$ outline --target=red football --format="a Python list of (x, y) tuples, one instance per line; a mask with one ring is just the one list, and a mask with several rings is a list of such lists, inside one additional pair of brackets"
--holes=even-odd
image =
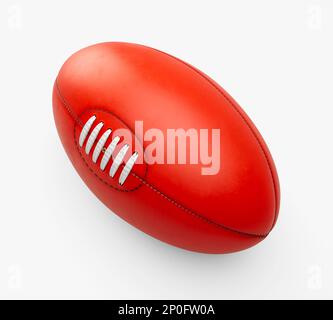
[(84, 49), (71, 56), (61, 69), (55, 82), (53, 94), (53, 108), (56, 125), (65, 150), (78, 173), (95, 195), (114, 212), (131, 224), (150, 235), (165, 242), (189, 250), (208, 253), (227, 253), (242, 250), (257, 244), (269, 234), (276, 222), (279, 209), (279, 183), (274, 163), (265, 142), (252, 122), (231, 96), (209, 77), (194, 67), (172, 56), (152, 48), (130, 43), (102, 43)]

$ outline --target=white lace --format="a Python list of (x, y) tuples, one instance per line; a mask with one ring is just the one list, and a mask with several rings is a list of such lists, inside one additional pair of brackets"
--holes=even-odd
[[(101, 152), (105, 152), (100, 163), (100, 169), (103, 171), (107, 165), (116, 147), (120, 140), (119, 136), (114, 137), (109, 145), (105, 150), (104, 146), (112, 131), (111, 129), (107, 129), (100, 138), (97, 143), (94, 149), (92, 157), (93, 162), (96, 163), (99, 157)], [(92, 116), (85, 124), (82, 129), (80, 135), (79, 140), (79, 144), (81, 149), (89, 133), (91, 131), (89, 136), (85, 147), (85, 151), (88, 156), (94, 144), (99, 133), (104, 126), (103, 121), (97, 124), (92, 131), (91, 129), (96, 119), (96, 116)], [(125, 156), (129, 149), (129, 145), (125, 144), (120, 150), (114, 159), (109, 171), (109, 175), (113, 178), (123, 161)], [(130, 173), (138, 157), (138, 153), (134, 152), (125, 165), (121, 173), (118, 181), (120, 185), (123, 185)]]

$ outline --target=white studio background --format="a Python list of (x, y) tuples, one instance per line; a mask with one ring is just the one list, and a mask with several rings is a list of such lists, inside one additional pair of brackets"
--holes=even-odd
[[(161, 299), (308, 298), (333, 298), (333, 186), (333, 127), (332, 123), (333, 111), (333, 4), (331, 0), (235, 1), (157, 0), (123, 1), (19, 1), (0, 0), (0, 97), (1, 101), (0, 250), (0, 298), (129, 299)], [(153, 239), (130, 226), (113, 214), (89, 191), (72, 167), (60, 143), (53, 120), (51, 98), (53, 82), (61, 65), (69, 55), (85, 46), (104, 41), (136, 42), (161, 49), (195, 65), (220, 83), (243, 107), (256, 124), (269, 146), (277, 165), (281, 183), (282, 197), (280, 216), (277, 226), (265, 241), (250, 250), (230, 255), (208, 255), (191, 253), (167, 245)]]

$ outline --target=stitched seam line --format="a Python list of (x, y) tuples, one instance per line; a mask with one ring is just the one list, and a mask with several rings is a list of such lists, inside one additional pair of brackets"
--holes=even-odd
[(170, 202), (178, 208), (192, 215), (209, 224), (222, 229), (245, 236), (253, 237), (264, 238), (267, 236), (265, 235), (257, 235), (240, 231), (230, 228), (224, 225), (219, 224), (203, 216), (184, 206), (169, 197), (152, 185), (134, 173), (131, 174), (141, 181), (142, 183), (165, 199)]
[(56, 79), (55, 84), (55, 86), (57, 90), (57, 94), (61, 101), (63, 105), (69, 114), (73, 119), (73, 120), (81, 126), (83, 126), (83, 124), (81, 120), (72, 110), (72, 109), (62, 95), (60, 91), (60, 89), (58, 85), (58, 79)]
[[(133, 172), (130, 174), (139, 179), (141, 183), (158, 194), (163, 198), (174, 205), (178, 208), (187, 213), (211, 225), (227, 231), (235, 233), (243, 236), (261, 238), (265, 238), (268, 234), (262, 235), (249, 233), (233, 229), (223, 225), (215, 222), (205, 217), (182, 205), (176, 201), (172, 199), (159, 190), (148, 182), (134, 173)], [(61, 102), (65, 102), (64, 106), (67, 111), (74, 121), (81, 126), (83, 126), (82, 122), (74, 112), (65, 99), (62, 95), (59, 88), (58, 83), (57, 84), (58, 79), (56, 79), (57, 94), (61, 97)], [(85, 160), (80, 153), (81, 157), (88, 168), (99, 180), (108, 186), (112, 187), (113, 189), (118, 190), (118, 189), (111, 185), (107, 183), (97, 175)], [(74, 141), (77, 147), (77, 143), (74, 135)]]

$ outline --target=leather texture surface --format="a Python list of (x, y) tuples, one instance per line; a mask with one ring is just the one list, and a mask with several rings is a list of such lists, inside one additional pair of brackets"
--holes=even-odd
[[(263, 138), (245, 113), (225, 90), (200, 71), (186, 63), (160, 51), (140, 45), (127, 43), (103, 43), (83, 49), (70, 57), (61, 69), (54, 86), (53, 97), (53, 108), (56, 125), (63, 145), (72, 163), (83, 180), (95, 195), (114, 212), (131, 224), (154, 237), (170, 244), (193, 251), (209, 253), (227, 253), (242, 250), (255, 245), (266, 237), (275, 225), (279, 209), (280, 195), (278, 178), (273, 160)], [(122, 187), (117, 183), (119, 172), (113, 179), (99, 169), (100, 157), (97, 164), (79, 148), (78, 139), (82, 127), (92, 114), (108, 128), (129, 128), (134, 138), (145, 149), (150, 144), (134, 134), (135, 121), (143, 121), (144, 129), (158, 128), (167, 136), (167, 129), (220, 129), (221, 168), (217, 175), (201, 175), (202, 164), (137, 164)], [(119, 147), (127, 142), (124, 138)]]

